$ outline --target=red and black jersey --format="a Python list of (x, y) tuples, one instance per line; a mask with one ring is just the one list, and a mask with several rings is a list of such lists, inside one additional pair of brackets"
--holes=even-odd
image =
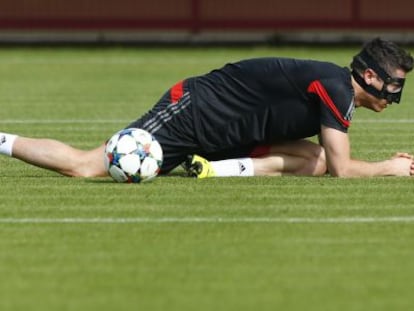
[(276, 143), (282, 141), (300, 139), (316, 135), (320, 132), (321, 124), (344, 132), (348, 129), (354, 108), (353, 99), (353, 89), (351, 83), (351, 76), (349, 70), (327, 62), (281, 58), (257, 58), (228, 64), (205, 75), (191, 78), (186, 81), (190, 90), (195, 128), (198, 139), (206, 152), (210, 152), (242, 146)]

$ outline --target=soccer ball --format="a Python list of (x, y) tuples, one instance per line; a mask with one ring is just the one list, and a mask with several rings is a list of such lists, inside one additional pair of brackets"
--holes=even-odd
[(129, 128), (120, 131), (113, 135), (106, 143), (104, 159), (105, 166), (109, 174), (115, 181), (120, 182), (137, 183), (151, 180), (159, 173), (163, 158), (163, 154), (161, 146), (150, 133), (142, 129), (133, 128)]

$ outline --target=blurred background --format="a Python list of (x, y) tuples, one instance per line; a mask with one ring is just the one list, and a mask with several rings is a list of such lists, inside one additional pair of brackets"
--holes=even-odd
[(149, 43), (189, 44), (216, 43), (276, 43), (313, 42), (328, 43), (359, 42), (376, 35), (404, 43), (414, 43), (414, 2), (410, 0), (305, 0), (173, 0), (4, 0), (0, 0), (0, 43), (99, 43), (103, 44), (118, 43), (132, 44)]

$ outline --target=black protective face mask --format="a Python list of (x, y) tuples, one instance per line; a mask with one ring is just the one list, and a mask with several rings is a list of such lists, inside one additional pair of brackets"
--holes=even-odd
[(366, 84), (365, 80), (361, 77), (359, 73), (354, 70), (353, 69), (352, 74), (357, 83), (367, 92), (375, 97), (379, 99), (386, 99), (390, 103), (394, 102), (399, 103), (401, 98), (402, 92), (404, 86), (405, 80), (404, 78), (400, 78), (392, 77), (382, 68), (363, 50), (361, 53), (355, 56), (354, 61), (359, 62), (362, 66), (364, 62), (370, 69), (375, 71), (378, 75), (384, 82), (384, 84), (381, 90), (378, 90), (371, 85)]

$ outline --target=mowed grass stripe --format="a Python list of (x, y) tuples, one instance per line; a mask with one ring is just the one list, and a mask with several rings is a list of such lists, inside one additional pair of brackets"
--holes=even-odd
[(5, 224), (105, 224), (158, 223), (173, 223), (177, 224), (182, 223), (238, 223), (242, 224), (249, 223), (294, 223), (298, 224), (309, 223), (314, 223), (321, 224), (326, 223), (333, 224), (356, 223), (414, 223), (414, 216), (391, 216), (387, 217), (344, 217), (322, 218), (296, 217), (292, 218), (276, 217), (236, 217), (232, 218), (224, 217), (166, 217), (152, 218), (146, 217), (124, 218), (0, 218), (0, 223)]

